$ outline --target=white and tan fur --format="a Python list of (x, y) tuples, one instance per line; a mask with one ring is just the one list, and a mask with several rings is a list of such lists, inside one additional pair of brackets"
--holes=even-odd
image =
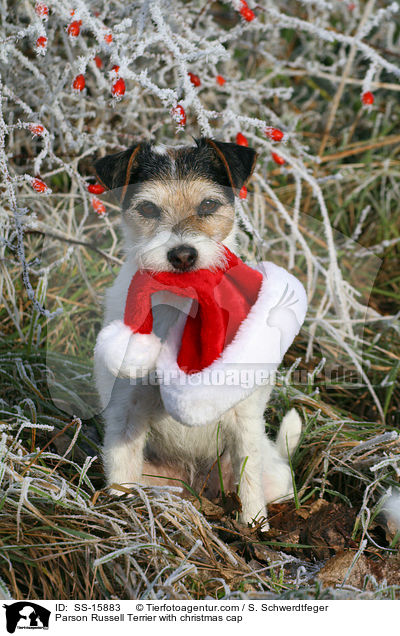
[[(269, 439), (265, 432), (264, 411), (273, 387), (269, 385), (260, 386), (250, 396), (225, 413), (219, 422), (193, 427), (187, 427), (172, 419), (166, 412), (161, 401), (159, 387), (139, 382), (132, 384), (128, 378), (114, 377), (104, 365), (102, 358), (95, 351), (95, 377), (105, 420), (104, 463), (108, 485), (139, 483), (144, 484), (181, 485), (181, 479), (199, 491), (206, 481), (209, 497), (218, 494), (218, 480), (215, 466), (217, 457), (217, 428), (219, 424), (218, 450), (221, 455), (225, 489), (232, 489), (240, 483), (241, 519), (244, 523), (262, 522), (263, 529), (267, 528), (266, 503), (291, 496), (293, 491), (288, 456), (297, 445), (301, 430), (300, 418), (294, 409), (284, 417), (276, 443)], [(199, 254), (194, 268), (213, 268), (221, 264), (221, 243), (236, 251), (234, 206), (224, 193), (224, 188), (197, 174), (169, 181), (154, 179), (137, 187), (123, 215), (126, 259), (113, 285), (106, 293), (104, 325), (123, 318), (125, 303), (130, 282), (137, 268), (147, 267), (157, 271), (174, 269), (166, 256), (170, 249), (183, 243), (194, 246)], [(189, 308), (178, 301), (176, 306), (160, 304), (154, 307), (154, 331), (162, 338), (167, 337), (169, 328), (176, 320), (180, 310), (187, 312)], [(221, 205), (215, 218), (199, 218), (196, 212), (198, 204), (206, 198), (221, 200)], [(136, 204), (142, 200), (151, 201), (163, 211), (160, 219), (143, 219), (136, 209)], [(167, 153), (168, 149), (156, 149), (157, 154)], [(171, 151), (171, 166), (175, 160)]]

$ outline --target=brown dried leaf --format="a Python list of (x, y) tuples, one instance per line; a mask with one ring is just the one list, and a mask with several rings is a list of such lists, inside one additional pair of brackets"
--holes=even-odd
[[(268, 563), (273, 562), (281, 559), (278, 553), (267, 546), (262, 544), (254, 543), (253, 548), (254, 555), (258, 562)], [(260, 567), (262, 567), (260, 563)]]
[(223, 507), (226, 514), (230, 515), (235, 512), (241, 512), (242, 506), (240, 498), (236, 492), (227, 492), (225, 496), (223, 503)]
[(205, 497), (201, 497), (189, 496), (188, 498), (196, 509), (201, 512), (208, 519), (215, 521), (221, 520), (225, 513), (222, 507), (213, 503)]
[(315, 513), (310, 515), (300, 532), (299, 539), (300, 544), (310, 545), (312, 548), (304, 550), (305, 555), (312, 557), (318, 560), (323, 560), (329, 558), (333, 553), (344, 549), (351, 545), (351, 535), (356, 514), (354, 510), (342, 504), (334, 503), (328, 503), (320, 507)]
[[(324, 566), (319, 572), (317, 578), (325, 587), (331, 587), (340, 586), (343, 582), (355, 556), (355, 551), (347, 550), (341, 552), (330, 558)], [(362, 589), (365, 576), (370, 573), (368, 559), (362, 554), (355, 564), (346, 581), (346, 585), (351, 585)]]
[[(385, 580), (388, 585), (400, 585), (400, 556), (396, 555), (380, 561), (375, 561), (362, 554), (354, 565), (344, 584), (360, 588), (364, 588), (368, 590), (373, 589), (372, 582), (365, 582), (365, 576), (373, 576), (379, 584)], [(347, 573), (353, 562), (355, 552), (350, 550), (346, 550), (330, 558), (317, 575), (317, 579), (322, 583), (324, 587), (341, 585), (346, 577)]]
[(318, 499), (312, 503), (309, 507), (304, 506), (297, 511), (297, 513), (302, 519), (307, 520), (311, 516), (318, 512), (323, 508), (330, 505), (328, 502), (322, 499)]

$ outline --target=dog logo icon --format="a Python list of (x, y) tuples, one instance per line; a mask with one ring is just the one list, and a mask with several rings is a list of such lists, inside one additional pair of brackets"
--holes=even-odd
[(7, 605), (3, 605), (6, 611), (6, 628), (8, 633), (13, 634), (16, 629), (48, 629), (50, 615), (50, 611), (38, 604), (31, 602), (20, 601)]

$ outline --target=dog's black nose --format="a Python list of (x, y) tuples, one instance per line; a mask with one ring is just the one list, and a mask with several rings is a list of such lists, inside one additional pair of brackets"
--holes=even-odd
[(198, 252), (194, 247), (184, 244), (171, 249), (167, 254), (168, 261), (172, 264), (175, 269), (182, 271), (187, 271), (193, 268), (198, 257)]

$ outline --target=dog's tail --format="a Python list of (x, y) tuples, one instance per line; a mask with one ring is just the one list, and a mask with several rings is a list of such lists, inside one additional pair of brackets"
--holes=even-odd
[(281, 423), (276, 441), (276, 447), (281, 457), (287, 460), (293, 453), (298, 444), (301, 435), (302, 425), (300, 417), (297, 411), (293, 408), (285, 415)]

